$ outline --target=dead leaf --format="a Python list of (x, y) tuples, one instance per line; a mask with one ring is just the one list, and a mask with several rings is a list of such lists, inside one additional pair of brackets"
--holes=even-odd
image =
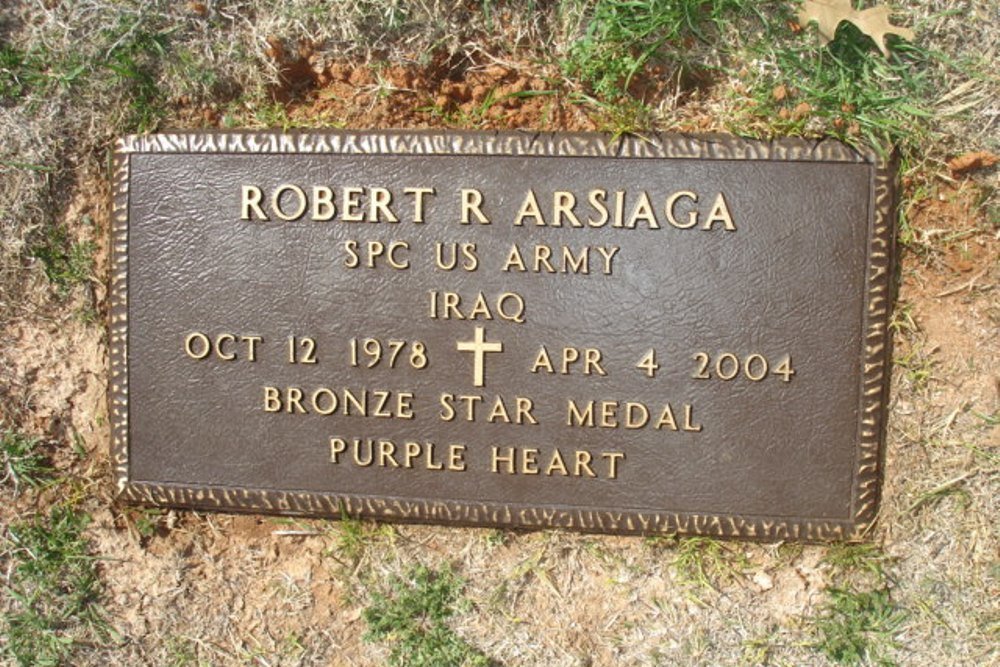
[(1000, 157), (986, 151), (973, 151), (954, 158), (948, 161), (948, 165), (954, 175), (957, 175), (978, 169), (992, 166), (1000, 161)]
[(840, 22), (847, 20), (873, 39), (884, 56), (889, 57), (884, 42), (886, 34), (894, 34), (911, 41), (915, 38), (915, 33), (910, 29), (892, 25), (889, 19), (890, 9), (884, 5), (862, 10), (853, 9), (852, 0), (804, 0), (797, 17), (800, 24), (805, 27), (812, 21), (816, 21), (823, 46), (833, 39)]

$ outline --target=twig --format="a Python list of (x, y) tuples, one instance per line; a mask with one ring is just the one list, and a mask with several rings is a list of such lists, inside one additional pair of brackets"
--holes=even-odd
[(966, 290), (967, 289), (971, 289), (976, 281), (987, 273), (989, 269), (988, 268), (981, 271), (975, 275), (966, 282), (958, 286), (946, 290), (935, 295), (936, 298), (941, 298), (955, 294)]

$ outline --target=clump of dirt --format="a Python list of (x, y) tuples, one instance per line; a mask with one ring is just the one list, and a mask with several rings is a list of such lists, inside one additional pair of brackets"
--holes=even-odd
[(307, 40), (300, 41), (296, 49), (290, 52), (281, 40), (272, 36), (267, 39), (268, 47), (265, 54), (278, 66), (278, 84), (271, 87), (272, 94), (279, 102), (288, 102), (316, 86), (323, 78), (323, 69), (312, 43)]

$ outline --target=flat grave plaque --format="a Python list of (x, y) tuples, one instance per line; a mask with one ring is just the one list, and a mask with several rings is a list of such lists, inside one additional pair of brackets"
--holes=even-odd
[(122, 138), (116, 152), (110, 323), (112, 448), (119, 494), (130, 502), (201, 509), (514, 527), (553, 527), (632, 534), (682, 533), (753, 539), (847, 540), (860, 538), (875, 519), (879, 499), (887, 384), (894, 225), (893, 170), (877, 156), (833, 141), (755, 141), (719, 136), (660, 135), (615, 139), (600, 134), (397, 132), (187, 132)]

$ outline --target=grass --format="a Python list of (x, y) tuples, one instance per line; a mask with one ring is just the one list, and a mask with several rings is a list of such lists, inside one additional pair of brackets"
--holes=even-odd
[(0, 645), (1, 652), (21, 665), (62, 665), (80, 644), (93, 645), (107, 642), (113, 634), (98, 605), (101, 586), (95, 561), (83, 532), (89, 521), (88, 515), (66, 505), (55, 505), (46, 515), (11, 525), (3, 539), (5, 568), (9, 573), (8, 591), (11, 601), (4, 606), (0, 622), (6, 641)]
[(833, 588), (828, 590), (829, 600), (815, 624), (817, 636), (815, 647), (834, 662), (846, 665), (872, 665), (887, 666), (897, 664), (888, 656), (891, 651), (899, 647), (896, 636), (906, 618), (905, 614), (893, 604), (888, 590), (884, 588), (865, 592)]
[(909, 615), (892, 600), (891, 590), (893, 583), (886, 569), (891, 559), (878, 544), (863, 543), (859, 544), (836, 544), (827, 548), (823, 561), (834, 569), (834, 580), (842, 583), (826, 589), (826, 601), (813, 623), (816, 640), (812, 646), (838, 664), (887, 666), (897, 664), (888, 656), (900, 647), (896, 639)]
[(0, 431), (0, 486), (11, 486), (16, 496), (23, 487), (39, 487), (50, 478), (52, 470), (48, 465), (46, 455), (40, 451), (40, 442), (38, 438), (29, 437), (11, 430)]
[(164, 643), (166, 648), (166, 663), (167, 667), (210, 667), (211, 663), (205, 660), (200, 659), (198, 655), (198, 647), (196, 643), (186, 638), (177, 636), (172, 636), (165, 639)]
[[(942, 93), (942, 71), (949, 71), (974, 79), (986, 76), (972, 62), (953, 59), (929, 48), (890, 37), (890, 56), (884, 58), (871, 39), (852, 24), (843, 21), (834, 40), (824, 47), (818, 46), (814, 26), (795, 33), (787, 27), (795, 22), (790, 3), (750, 3), (740, 0), (597, 0), (580, 35), (561, 62), (564, 73), (595, 95), (598, 106), (623, 100), (633, 104), (645, 102), (629, 95), (630, 88), (640, 77), (677, 79), (678, 89), (706, 86), (727, 76), (741, 86), (729, 124), (734, 131), (768, 135), (829, 134), (853, 144), (865, 144), (887, 153), (894, 145), (912, 149), (927, 142), (936, 110), (932, 104)], [(652, 115), (634, 109), (609, 115), (611, 125), (633, 131), (651, 126)]]
[(347, 565), (356, 566), (374, 546), (380, 543), (392, 540), (395, 534), (393, 527), (388, 524), (380, 524), (351, 517), (347, 514), (345, 509), (341, 506), (341, 515), (338, 521), (328, 523), (329, 528), (328, 532), (333, 538), (335, 549), (327, 552), (339, 560), (338, 556), (342, 556), (345, 561), (340, 561)]
[(851, 143), (863, 143), (882, 150), (895, 145), (917, 146), (927, 139), (928, 123), (933, 114), (929, 104), (933, 96), (935, 83), (930, 74), (936, 56), (926, 49), (897, 40), (892, 44), (888, 59), (878, 52), (871, 39), (850, 23), (841, 23), (835, 39), (823, 48), (816, 48), (813, 35), (808, 33), (795, 39), (758, 43), (750, 49), (760, 58), (773, 64), (768, 74), (753, 83), (754, 96), (761, 111), (771, 119), (771, 130), (778, 134), (800, 134), (811, 130), (829, 133)]
[(840, 573), (861, 573), (874, 576), (877, 580), (881, 581), (886, 578), (885, 566), (890, 560), (879, 545), (868, 543), (859, 544), (836, 544), (829, 547), (823, 559), (824, 562), (830, 565)]
[(0, 43), (0, 102), (15, 103), (19, 97), (32, 88), (45, 80), (44, 65), (35, 54), (21, 51), (11, 45)]
[(765, 665), (769, 664), (770, 656), (773, 650), (773, 646), (778, 629), (773, 627), (768, 629), (767, 633), (760, 636), (751, 637), (743, 641), (742, 646), (741, 665)]
[(158, 83), (158, 69), (168, 52), (168, 32), (143, 27), (140, 13), (137, 17), (124, 19), (119, 25), (106, 31), (105, 41), (111, 43), (102, 66), (112, 75), (113, 81), (126, 97), (129, 110), (124, 119), (124, 127), (130, 131), (143, 132), (155, 129), (165, 112), (164, 95)]
[(701, 537), (691, 537), (677, 540), (676, 551), (672, 564), (680, 579), (702, 588), (716, 590), (718, 586), (735, 580), (740, 577), (748, 566), (745, 556), (735, 548), (713, 539)]
[[(16, 104), (30, 96), (53, 95), (57, 88), (78, 96), (92, 96), (100, 89), (113, 88), (124, 99), (122, 129), (126, 131), (146, 131), (154, 129), (165, 113), (165, 101), (160, 82), (159, 72), (160, 64), (168, 55), (168, 32), (147, 29), (142, 23), (142, 15), (120, 12), (110, 26), (96, 32), (96, 52), (89, 52), (72, 45), (64, 50), (42, 48), (24, 51), (8, 44), (0, 45), (0, 100)], [(193, 60), (189, 56), (173, 60), (186, 71), (182, 76), (188, 76), (195, 69)], [(32, 106), (40, 105), (38, 99), (29, 101)]]
[(356, 562), (361, 558), (368, 544), (368, 536), (364, 524), (361, 520), (349, 517), (342, 509), (342, 514), (338, 528), (336, 542), (338, 551), (351, 561)]
[(935, 360), (920, 347), (915, 345), (894, 354), (893, 364), (903, 370), (905, 377), (911, 386), (918, 391), (926, 389), (934, 373)]
[(69, 240), (67, 230), (64, 226), (56, 225), (49, 228), (44, 236), (31, 250), (32, 255), (42, 262), (46, 276), (60, 294), (65, 295), (76, 285), (83, 284), (90, 280), (93, 272), (93, 257), (96, 247), (92, 241), (74, 242)]
[(637, 75), (652, 61), (667, 60), (682, 68), (691, 67), (700, 68), (703, 64), (690, 62), (685, 55), (689, 51), (684, 44), (685, 40), (711, 41), (710, 30), (733, 12), (746, 11), (750, 4), (744, 0), (598, 0), (594, 6), (588, 23), (581, 37), (571, 46), (562, 66), (567, 75), (577, 79), (596, 94), (609, 100), (625, 96)]
[(465, 641), (448, 625), (448, 621), (464, 603), (460, 593), (464, 584), (448, 566), (435, 571), (423, 566), (416, 566), (404, 577), (392, 577), (386, 590), (375, 594), (363, 617), (369, 627), (364, 639), (391, 643), (389, 665), (403, 667), (484, 667), (490, 664), (486, 656)]
[(166, 529), (166, 522), (168, 511), (161, 508), (151, 508), (141, 507), (128, 514), (134, 522), (135, 528), (141, 540), (145, 542), (154, 536)]

